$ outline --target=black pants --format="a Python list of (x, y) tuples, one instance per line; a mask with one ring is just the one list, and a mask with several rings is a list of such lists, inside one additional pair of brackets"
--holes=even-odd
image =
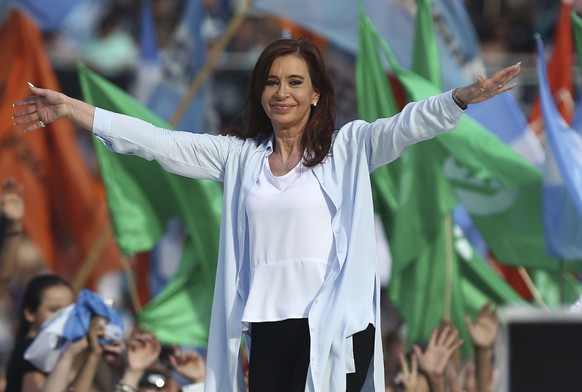
[[(274, 322), (253, 323), (251, 330), (251, 346), (249, 362), (249, 392), (286, 392), (303, 392), (305, 388), (310, 354), (310, 338), (307, 319), (290, 319), (282, 321)], [(347, 374), (347, 392), (359, 392), (364, 384), (374, 350), (374, 342), (375, 328), (370, 324), (366, 330), (356, 333), (353, 337), (354, 356), (356, 372)]]

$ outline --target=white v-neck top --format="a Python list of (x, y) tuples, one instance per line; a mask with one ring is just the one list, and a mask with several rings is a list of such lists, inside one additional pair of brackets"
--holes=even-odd
[(262, 171), (256, 183), (251, 190), (246, 204), (247, 222), (249, 230), (250, 268), (250, 292), (244, 311), (242, 320), (246, 323), (268, 321), (277, 321), (292, 318), (306, 318), (311, 305), (323, 282), (335, 255), (331, 222), (332, 218), (332, 206), (326, 199), (312, 170), (300, 164), (283, 176), (274, 176), (271, 172), (267, 157), (265, 157)]

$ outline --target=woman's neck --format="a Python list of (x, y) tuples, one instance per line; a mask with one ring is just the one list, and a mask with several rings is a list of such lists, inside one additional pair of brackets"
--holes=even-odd
[(275, 143), (273, 152), (269, 157), (269, 163), (272, 173), (276, 176), (280, 176), (285, 174), (292, 170), (299, 162), (303, 155), (303, 150), (301, 147), (301, 135), (275, 134)]

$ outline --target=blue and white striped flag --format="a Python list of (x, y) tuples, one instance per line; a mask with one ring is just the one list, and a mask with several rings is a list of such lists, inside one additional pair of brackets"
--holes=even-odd
[(548, 254), (565, 260), (582, 258), (582, 136), (572, 129), (561, 116), (553, 100), (547, 76), (543, 53), (543, 43), (539, 35), (536, 35), (539, 88), (541, 107), (545, 125), (546, 135), (546, 160), (544, 174), (543, 205), (544, 217), (544, 229)]
[[(202, 22), (205, 15), (202, 0), (188, 0), (186, 4), (183, 16), (172, 36), (170, 42), (161, 52), (162, 66), (161, 80), (152, 88), (151, 94), (146, 103), (148, 108), (167, 121), (172, 118), (186, 94), (191, 83), (206, 61), (206, 53), (201, 32)], [(204, 109), (205, 101), (204, 87), (192, 101), (178, 124), (173, 124), (177, 129), (198, 132), (204, 132)]]
[(533, 165), (541, 169), (545, 160), (545, 154), (542, 146), (540, 142), (529, 125), (525, 116), (515, 98), (511, 93), (498, 95), (477, 105), (470, 105), (467, 112), (470, 117), (478, 122), (518, 153)]
[(88, 334), (92, 317), (99, 316), (104, 318), (108, 321), (105, 327), (106, 335), (111, 335), (100, 339), (100, 344), (106, 344), (112, 341), (121, 341), (124, 337), (124, 329), (122, 317), (116, 310), (106, 305), (99, 295), (87, 289), (82, 289), (78, 295), (77, 301), (64, 308), (43, 324), (37, 335), (24, 354), (24, 358), (32, 363), (38, 368), (47, 373), (53, 369), (62, 351), (66, 348), (68, 343), (83, 338)]

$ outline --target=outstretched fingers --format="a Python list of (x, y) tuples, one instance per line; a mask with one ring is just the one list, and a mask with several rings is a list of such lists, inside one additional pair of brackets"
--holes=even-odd
[(521, 71), (521, 61), (511, 66), (501, 70), (494, 75), (490, 78), (493, 83), (497, 84), (498, 89), (502, 92), (507, 91), (512, 89), (516, 86), (516, 82), (510, 83), (514, 78), (518, 76)]
[(13, 104), (14, 107), (21, 107), (23, 108), (13, 113), (12, 117), (15, 125), (22, 125), (31, 124), (25, 128), (25, 131), (32, 131), (41, 128), (43, 128), (47, 125), (42, 120), (38, 112), (36, 102), (39, 97), (35, 96), (31, 96), (19, 101), (18, 101)]

